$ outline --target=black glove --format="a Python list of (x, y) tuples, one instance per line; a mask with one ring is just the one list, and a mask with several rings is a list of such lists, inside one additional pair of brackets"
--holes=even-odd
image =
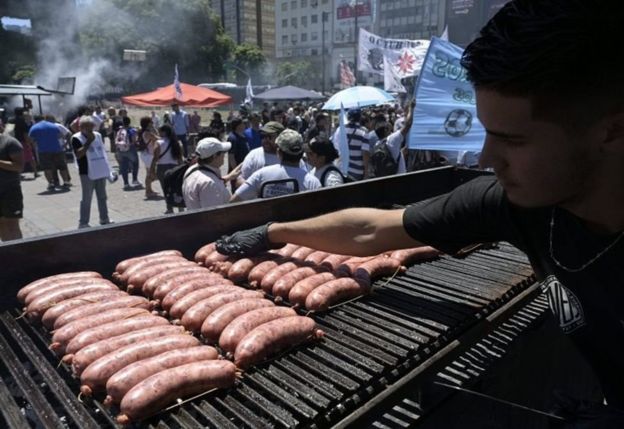
[(253, 256), (257, 254), (273, 248), (278, 248), (283, 246), (283, 244), (271, 244), (268, 239), (268, 228), (271, 223), (266, 224), (252, 229), (237, 232), (228, 236), (223, 236), (216, 241), (216, 250), (220, 253), (225, 255), (248, 256)]
[(554, 391), (555, 402), (552, 408), (553, 413), (564, 418), (564, 421), (551, 424), (552, 429), (601, 429), (624, 428), (624, 411), (600, 403), (584, 400), (579, 400), (559, 391)]

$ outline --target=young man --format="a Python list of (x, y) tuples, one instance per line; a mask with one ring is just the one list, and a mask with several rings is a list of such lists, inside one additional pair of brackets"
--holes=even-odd
[[(345, 127), (346, 131), (349, 149), (349, 158), (348, 175), (352, 180), (357, 181), (368, 178), (369, 173), (368, 169), (370, 154), (369, 142), (367, 137), (368, 131), (360, 123), (363, 114), (359, 108), (349, 109), (347, 113), (348, 122)], [(345, 154), (340, 155), (345, 157)]]
[(278, 136), (276, 141), (279, 164), (263, 167), (250, 176), (236, 191), (230, 202), (235, 202), (257, 198), (268, 198), (321, 188), (320, 181), (300, 166), (304, 151), (302, 136), (296, 131), (287, 129)]
[[(221, 253), (249, 254), (288, 242), (315, 247), (328, 252), (359, 255), (373, 255), (389, 249), (431, 245), (451, 254), (471, 243), (507, 240), (526, 252), (549, 300), (555, 318), (589, 363), (601, 383), (606, 405), (594, 403), (595, 421), (584, 427), (624, 427), (624, 279), (624, 80), (624, 63), (617, 54), (624, 41), (624, 5), (621, 1), (557, 0), (514, 0), (506, 4), (467, 48), (462, 62), (475, 86), (478, 116), (487, 132), (480, 161), (482, 167), (492, 167), (497, 177), (481, 177), (423, 205), (398, 210), (350, 209), (298, 222), (272, 224), (222, 238), (216, 246)], [(570, 418), (581, 419), (580, 412)]]
[(185, 111), (180, 109), (179, 104), (172, 104), (172, 108), (171, 119), (175, 134), (182, 145), (185, 159), (188, 155), (188, 142), (187, 138), (190, 126), (190, 118), (189, 114)]
[(17, 139), (3, 134), (5, 129), (4, 124), (0, 119), (0, 241), (8, 241), (22, 238), (19, 222), (23, 215), (23, 199), (20, 180), (20, 173), (22, 172), (24, 163), (22, 145)]
[(29, 137), (35, 141), (38, 148), (40, 164), (40, 168), (44, 170), (44, 174), (48, 182), (48, 191), (53, 192), (59, 186), (57, 172), (59, 172), (63, 180), (63, 188), (68, 189), (71, 185), (71, 178), (68, 170), (63, 146), (60, 141), (61, 135), (61, 131), (57, 125), (41, 116), (35, 116), (36, 123), (31, 128), (29, 132)]

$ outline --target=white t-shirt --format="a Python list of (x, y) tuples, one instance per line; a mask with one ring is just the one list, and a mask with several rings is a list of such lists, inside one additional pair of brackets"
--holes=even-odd
[(93, 112), (92, 116), (94, 123), (95, 126), (94, 127), (95, 130), (99, 130), (99, 129), (104, 121), (104, 118), (100, 115), (104, 115), (102, 114), (98, 115), (97, 113)]
[(211, 167), (204, 166), (212, 171), (198, 170), (198, 166), (192, 166), (187, 171), (183, 183), (182, 190), (184, 199), (187, 209), (191, 210), (212, 207), (229, 203), (231, 195), (224, 182), (220, 179), (220, 172)]
[[(261, 168), (250, 176), (241, 187), (237, 189), (235, 195), (243, 200), (248, 200), (260, 197), (266, 197), (264, 198), (286, 195), (294, 193), (294, 182), (285, 182), (289, 179), (293, 179), (298, 183), (299, 192), (318, 189), (321, 188), (321, 182), (315, 177), (301, 168), (278, 164)], [(262, 185), (271, 181), (286, 181), (283, 183), (278, 183), (265, 186), (264, 191), (264, 195), (261, 195)]]
[(401, 174), (406, 173), (406, 165), (405, 160), (403, 154), (401, 150), (402, 146), (405, 141), (405, 138), (400, 130), (394, 132), (387, 137), (386, 143), (393, 158), (393, 159), (398, 160), (398, 169), (397, 174)]
[[(314, 175), (319, 181), (323, 187), (331, 187), (340, 185), (344, 184), (344, 180), (340, 172), (335, 170), (336, 167), (332, 164), (328, 164), (318, 168), (313, 168), (310, 173)], [(326, 174), (324, 179), (325, 183), (321, 181), (326, 171), (331, 167), (332, 167), (330, 171)]]
[(178, 163), (173, 156), (171, 148), (169, 148), (170, 142), (168, 139), (159, 139), (157, 142), (160, 148), (160, 157), (157, 161), (157, 164), (164, 165), (169, 165)]
[(279, 160), (277, 154), (264, 152), (264, 148), (260, 147), (250, 151), (246, 156), (242, 164), (241, 177), (245, 179), (249, 178), (254, 173), (264, 167), (272, 165), (279, 164)]

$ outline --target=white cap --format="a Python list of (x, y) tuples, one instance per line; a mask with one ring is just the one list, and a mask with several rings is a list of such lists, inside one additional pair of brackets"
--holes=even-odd
[(216, 138), (212, 137), (208, 137), (199, 141), (196, 148), (196, 153), (200, 159), (206, 159), (220, 152), (228, 152), (231, 148), (231, 143), (227, 142), (222, 142)]

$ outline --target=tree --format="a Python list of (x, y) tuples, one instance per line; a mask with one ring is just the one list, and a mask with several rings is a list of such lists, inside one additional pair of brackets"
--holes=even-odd
[(34, 72), (34, 66), (36, 63), (36, 51), (35, 44), (32, 37), (16, 32), (4, 30), (0, 24), (0, 83), (22, 83), (23, 80), (32, 79)]
[(309, 87), (311, 82), (315, 79), (315, 75), (313, 66), (309, 61), (303, 60), (302, 61), (292, 62), (288, 62), (288, 61), (280, 63), (277, 67), (277, 77), (279, 86), (291, 85), (301, 87)]
[[(251, 76), (259, 74), (262, 72), (262, 68), (266, 63), (266, 58), (263, 51), (258, 46), (247, 43), (244, 43), (235, 47), (233, 52), (232, 61), (236, 66), (250, 74)], [(235, 70), (236, 79), (238, 83), (245, 83), (248, 77), (239, 70)]]

